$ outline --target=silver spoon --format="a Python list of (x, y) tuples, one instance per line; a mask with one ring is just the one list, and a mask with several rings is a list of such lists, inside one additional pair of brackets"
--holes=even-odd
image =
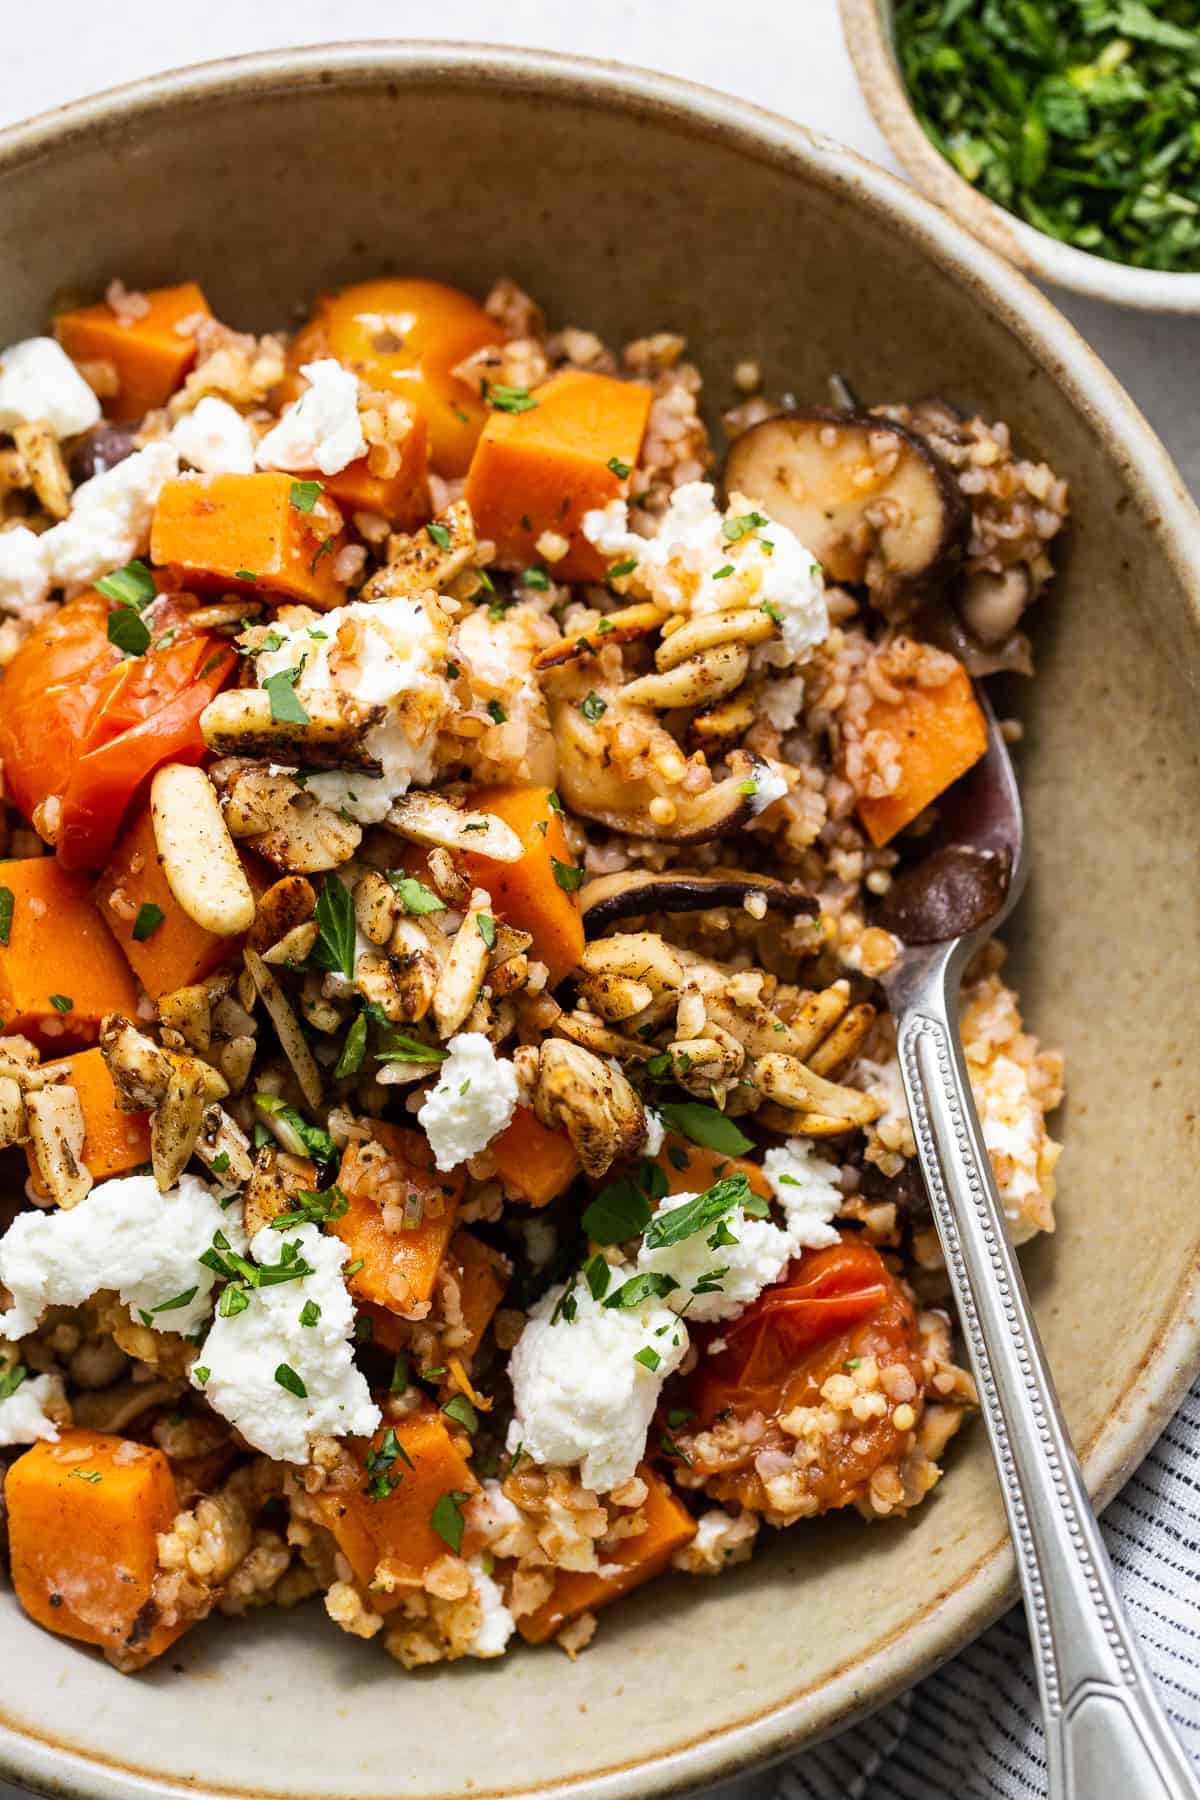
[(1004, 1218), (971, 1092), (957, 1024), (959, 987), (968, 960), (1012, 912), (1028, 877), (1029, 861), (1019, 793), (1009, 756), (989, 705), (981, 699), (988, 721), (988, 753), (946, 800), (940, 845), (894, 882), (879, 917), (905, 944), (884, 982), (897, 1028), (899, 1060), (916, 1144), (1000, 1477), (1031, 1633), (1043, 1711), (1050, 1800), (1178, 1800), (1200, 1796), (1200, 1785), (1165, 1716), (1116, 1588), (1114, 1576), (1063, 1420)]

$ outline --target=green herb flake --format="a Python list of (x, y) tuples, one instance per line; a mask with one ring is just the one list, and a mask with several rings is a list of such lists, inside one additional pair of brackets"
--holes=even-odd
[(446, 909), (446, 903), (430, 888), (416, 878), (397, 871), (386, 871), (386, 878), (398, 895), (406, 911), (414, 915), (423, 915)]
[(9, 946), (11, 933), (15, 907), (15, 898), (12, 890), (5, 886), (0, 886), (0, 945)]
[(595, 723), (602, 717), (607, 710), (607, 703), (594, 692), (590, 692), (580, 704), (580, 710), (584, 718), (590, 723)]
[(472, 1436), (477, 1432), (479, 1424), (477, 1412), (467, 1397), (462, 1394), (455, 1394), (442, 1408), (443, 1413), (457, 1423)]
[(281, 1362), (274, 1371), (274, 1379), (277, 1384), (297, 1398), (304, 1399), (308, 1397), (307, 1389), (301, 1377), (289, 1364)]
[(490, 384), (487, 397), (496, 409), (511, 414), (523, 413), (536, 407), (538, 403), (531, 395), (527, 387), (515, 386), (503, 384)]
[(464, 1492), (452, 1490), (441, 1495), (432, 1509), (431, 1526), (456, 1556), (460, 1553), (464, 1531), (463, 1504), (470, 1496)]
[(573, 893), (581, 887), (585, 878), (585, 870), (551, 856), (552, 869), (556, 883), (565, 893)]
[(315, 1327), (321, 1316), (321, 1309), (319, 1303), (311, 1299), (306, 1299), (299, 1313), (299, 1321), (302, 1327), (310, 1328)]
[(309, 959), (316, 966), (342, 975), (348, 980), (353, 979), (356, 947), (356, 930), (353, 897), (335, 872), (330, 871), (325, 876), (314, 910), (319, 932)]
[(360, 1071), (365, 1057), (367, 1041), (367, 1017), (361, 1011), (350, 1024), (334, 1070), (334, 1079), (339, 1080), (355, 1075)]
[(240, 1285), (231, 1283), (223, 1289), (217, 1309), (219, 1315), (223, 1318), (233, 1317), (247, 1310), (250, 1303), (248, 1291)]
[(750, 1192), (747, 1177), (740, 1174), (721, 1179), (711, 1187), (683, 1204), (657, 1213), (645, 1229), (644, 1239), (645, 1249), (652, 1250), (672, 1245), (699, 1233), (707, 1231), (745, 1202)]
[(333, 552), (333, 536), (326, 536), (310, 561), (309, 570), (310, 575), (315, 574), (317, 566), (322, 557)]
[(630, 558), (615, 563), (609, 566), (607, 573), (609, 579), (618, 579), (632, 574), (638, 568), (638, 562), (636, 558)]
[(257, 584), (258, 576), (256, 572), (245, 569), (239, 569), (234, 572), (234, 579), (245, 581), (252, 584)]
[(584, 1265), (583, 1274), (593, 1299), (598, 1301), (603, 1299), (609, 1288), (611, 1281), (611, 1267), (602, 1255), (596, 1254)]
[(656, 1372), (661, 1363), (661, 1356), (651, 1346), (645, 1346), (634, 1354), (634, 1360), (651, 1372)]
[(769, 522), (766, 516), (756, 511), (752, 511), (746, 514), (723, 519), (721, 529), (723, 538), (728, 542), (732, 543), (740, 541), (759, 527), (766, 526)]
[(496, 923), (494, 918), (490, 913), (481, 912), (476, 915), (476, 923), (479, 935), (488, 949), (494, 949), (496, 942)]
[(666, 1297), (678, 1287), (678, 1283), (674, 1277), (662, 1271), (649, 1271), (634, 1276), (605, 1298), (603, 1304), (606, 1309), (630, 1309), (638, 1307), (649, 1301)]
[(99, 1484), (103, 1478), (99, 1471), (74, 1469), (69, 1472), (69, 1478), (77, 1479), (92, 1485)]
[(276, 722), (303, 724), (310, 722), (310, 716), (297, 696), (295, 689), (303, 670), (303, 658), (300, 665), (278, 671), (265, 679), (261, 685), (269, 697), (271, 718)]
[(56, 993), (49, 996), (50, 1004), (60, 1013), (65, 1014), (71, 1012), (74, 1006), (73, 997)]
[(143, 655), (150, 645), (151, 635), (149, 628), (136, 610), (122, 605), (109, 614), (106, 627), (108, 641), (128, 656), (136, 657)]
[(224, 1150), (213, 1156), (209, 1163), (210, 1171), (215, 1174), (224, 1174), (230, 1166), (230, 1155), (228, 1151)]
[(487, 709), (489, 716), (495, 724), (501, 725), (507, 722), (508, 714), (499, 700), (493, 698), (487, 702)]
[(289, 503), (294, 509), (307, 514), (312, 513), (323, 490), (324, 484), (318, 480), (294, 480), (291, 485), (289, 493)]
[(211, 1371), (207, 1366), (199, 1365), (194, 1365), (191, 1374), (193, 1382), (198, 1386), (203, 1387), (210, 1377)]
[(425, 526), (427, 534), (436, 547), (443, 552), (448, 552), (451, 547), (451, 534), (446, 525), (436, 521), (432, 521)]
[(406, 1391), (410, 1383), (409, 1360), (406, 1354), (402, 1352), (396, 1354), (389, 1384), (389, 1393), (402, 1393)]
[(131, 932), (132, 939), (136, 942), (144, 942), (162, 925), (165, 915), (162, 909), (153, 903), (144, 903), (139, 907)]
[(752, 1148), (752, 1142), (736, 1125), (715, 1107), (697, 1101), (656, 1103), (668, 1128), (698, 1145), (726, 1155), (740, 1156)]
[(185, 1308), (193, 1301), (198, 1291), (198, 1287), (194, 1284), (191, 1288), (169, 1299), (159, 1303), (150, 1309), (152, 1314), (156, 1315)]
[(550, 579), (548, 573), (543, 569), (537, 566), (526, 569), (519, 578), (519, 584), (537, 591), (548, 591), (550, 586)]
[(15, 1363), (7, 1367), (0, 1367), (0, 1402), (11, 1398), (26, 1378), (27, 1371), (24, 1365), (20, 1363)]
[(722, 580), (731, 576), (736, 572), (733, 563), (727, 563), (720, 568), (714, 571), (712, 577), (713, 580)]
[(156, 598), (156, 587), (152, 571), (143, 561), (135, 560), (96, 581), (94, 585), (103, 596), (123, 608), (131, 608), (139, 612)]
[(606, 468), (621, 480), (627, 479), (632, 471), (632, 464), (614, 455), (607, 460)]
[(449, 1052), (443, 1048), (423, 1041), (413, 1036), (392, 1030), (377, 1052), (378, 1061), (423, 1064), (436, 1064), (446, 1060)]
[(605, 1185), (584, 1212), (580, 1223), (591, 1242), (606, 1246), (623, 1242), (636, 1237), (644, 1230), (651, 1217), (651, 1203), (647, 1194), (631, 1180), (624, 1178)]

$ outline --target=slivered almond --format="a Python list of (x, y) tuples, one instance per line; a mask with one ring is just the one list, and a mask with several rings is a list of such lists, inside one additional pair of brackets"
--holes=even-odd
[(168, 764), (156, 772), (151, 785), (151, 816), (157, 851), (170, 891), (184, 912), (198, 925), (217, 936), (232, 936), (248, 930), (255, 917), (255, 899), (225, 823), (215, 789), (203, 770), (182, 764)]

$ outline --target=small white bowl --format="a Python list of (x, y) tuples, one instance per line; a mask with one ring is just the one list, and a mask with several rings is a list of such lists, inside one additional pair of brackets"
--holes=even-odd
[(850, 56), (871, 112), (895, 154), (918, 188), (959, 220), (981, 240), (1029, 274), (1097, 299), (1156, 313), (1200, 314), (1200, 274), (1143, 269), (1085, 252), (1045, 234), (996, 203), (960, 176), (929, 139), (914, 109), (895, 54), (893, 39), (894, 0), (840, 0), (841, 16)]

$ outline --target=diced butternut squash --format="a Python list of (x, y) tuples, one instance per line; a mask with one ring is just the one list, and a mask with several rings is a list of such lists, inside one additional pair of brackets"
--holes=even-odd
[(452, 1241), (450, 1255), (458, 1261), (461, 1268), (460, 1302), (464, 1327), (470, 1334), (466, 1342), (455, 1347), (454, 1354), (465, 1363), (475, 1354), (503, 1296), (508, 1280), (509, 1270), (504, 1258), (468, 1231), (459, 1230)]
[[(49, 1069), (63, 1068), (81, 1103), (85, 1126), (82, 1160), (96, 1183), (150, 1161), (149, 1114), (119, 1111), (115, 1088), (100, 1049), (91, 1049), (46, 1065)], [(43, 1185), (31, 1147), (26, 1148), (32, 1191), (48, 1200), (50, 1191)]]
[(901, 772), (899, 784), (890, 796), (859, 798), (857, 811), (875, 846), (885, 845), (982, 757), (987, 747), (987, 726), (966, 671), (959, 665), (949, 679), (937, 688), (908, 687), (897, 704), (875, 699), (866, 718), (867, 732), (888, 734), (893, 740)]
[(593, 1611), (660, 1574), (668, 1565), (672, 1554), (696, 1536), (696, 1523), (664, 1479), (644, 1462), (636, 1471), (650, 1489), (644, 1507), (648, 1527), (640, 1535), (622, 1539), (612, 1551), (602, 1554), (597, 1572), (559, 1571), (552, 1594), (538, 1609), (518, 1619), (518, 1629), (527, 1642), (539, 1644), (554, 1636), (564, 1624), (586, 1611)]
[(361, 512), (382, 516), (396, 531), (412, 531), (429, 518), (433, 510), (428, 475), (429, 453), (428, 429), (423, 415), (414, 414), (412, 429), (398, 448), (400, 466), (388, 476), (372, 474), (367, 457), (359, 458), (331, 476), (321, 477), (325, 491), (346, 516)]
[(8, 944), (0, 944), (0, 1016), (4, 1031), (26, 1033), (46, 1049), (61, 1051), (96, 1041), (102, 1016), (111, 1011), (133, 1014), (139, 998), (133, 976), (97, 907), (91, 902), (88, 877), (64, 872), (54, 856), (0, 862), (0, 889), (7, 888), (14, 898)]
[(747, 1178), (751, 1191), (770, 1201), (773, 1195), (760, 1165), (697, 1145), (676, 1133), (668, 1133), (656, 1161), (666, 1176), (668, 1193), (702, 1193), (724, 1178), (741, 1174)]
[[(382, 1431), (371, 1441), (372, 1461), (364, 1460), (362, 1482), (358, 1489), (326, 1490), (318, 1501), (321, 1516), (378, 1613), (387, 1613), (400, 1604), (428, 1566), (451, 1551), (451, 1543), (434, 1528), (434, 1514), (440, 1500), (451, 1517), (459, 1504), (478, 1490), (478, 1484), (467, 1463), (455, 1447), (441, 1415), (432, 1412), (412, 1414), (392, 1427), (400, 1453), (389, 1456), (388, 1432)], [(461, 1496), (457, 1503), (445, 1497)]]
[(64, 1431), (57, 1443), (40, 1442), (13, 1462), (5, 1481), (12, 1580), (18, 1599), (31, 1618), (54, 1633), (100, 1647), (123, 1664), (141, 1664), (165, 1650), (186, 1627), (162, 1625), (157, 1616), (152, 1590), (157, 1569), (157, 1534), (170, 1528), (176, 1512), (176, 1489), (167, 1459), (159, 1449), (89, 1430)]
[[(96, 902), (128, 963), (152, 999), (203, 979), (236, 953), (239, 940), (220, 937), (203, 929), (184, 912), (171, 892), (159, 861), (149, 806), (122, 835), (95, 889)], [(161, 922), (140, 939), (133, 936), (140, 915), (144, 932), (151, 915), (141, 909), (152, 908), (162, 915)]]
[(563, 370), (537, 388), (527, 411), (493, 411), (476, 448), (464, 489), (480, 537), (495, 540), (500, 561), (528, 565), (541, 559), (536, 540), (546, 531), (569, 539), (568, 553), (551, 565), (558, 580), (603, 579), (609, 561), (581, 533), (582, 518), (588, 510), (603, 506), (624, 491), (616, 467), (634, 468), (638, 460), (652, 397), (649, 386), (577, 370)]
[[(368, 1142), (351, 1141), (343, 1155), (339, 1183), (349, 1203), (347, 1212), (328, 1226), (350, 1249), (349, 1266), (362, 1262), (347, 1281), (354, 1298), (400, 1313), (432, 1298), (437, 1273), (454, 1230), (466, 1175), (438, 1173), (425, 1135), (387, 1124), (375, 1124), (376, 1137)], [(383, 1209), (402, 1213), (411, 1195), (420, 1207), (420, 1222), (410, 1228), (390, 1229)]]
[(297, 334), (289, 350), (289, 365), (296, 373), (284, 388), (289, 399), (299, 392), (298, 370), (301, 363), (329, 355), (355, 371), (366, 390), (404, 398), (426, 422), (432, 469), (446, 478), (464, 475), (488, 413), (477, 382), (467, 382), (453, 371), (476, 350), (503, 342), (507, 334), (502, 325), (465, 292), (427, 279), (386, 277), (353, 284), (318, 299), (311, 319)]
[(518, 1107), (509, 1126), (488, 1146), (504, 1182), (532, 1206), (543, 1207), (567, 1188), (579, 1172), (580, 1164), (570, 1139), (563, 1133), (549, 1130), (540, 1123), (531, 1109)]
[(551, 806), (551, 788), (494, 786), (472, 789), (468, 798), (471, 809), (494, 814), (510, 826), (524, 845), (524, 855), (515, 863), (500, 862), (470, 852), (461, 859), (470, 877), (490, 893), (496, 914), (508, 923), (532, 934), (531, 956), (548, 964), (552, 986), (576, 967), (584, 947), (584, 929), (575, 893), (566, 890), (556, 874), (555, 863), (568, 880), (575, 869), (559, 813)]
[(167, 482), (160, 493), (152, 523), (151, 558), (156, 565), (169, 567), (184, 586), (252, 594), (261, 589), (327, 610), (341, 603), (345, 588), (333, 572), (344, 541), (340, 514), (323, 493), (309, 512), (291, 503), (295, 477), (281, 472), (265, 471), (251, 474), (187, 475)]
[(78, 363), (101, 362), (112, 364), (119, 384), (115, 393), (104, 396), (104, 409), (109, 416), (120, 420), (140, 419), (147, 411), (162, 406), (182, 382), (197, 357), (193, 334), (177, 329), (198, 315), (211, 316), (207, 300), (196, 282), (186, 282), (176, 286), (148, 290), (144, 297), (150, 306), (140, 317), (118, 313), (105, 302), (60, 313), (55, 321), (55, 331), (66, 352)]

